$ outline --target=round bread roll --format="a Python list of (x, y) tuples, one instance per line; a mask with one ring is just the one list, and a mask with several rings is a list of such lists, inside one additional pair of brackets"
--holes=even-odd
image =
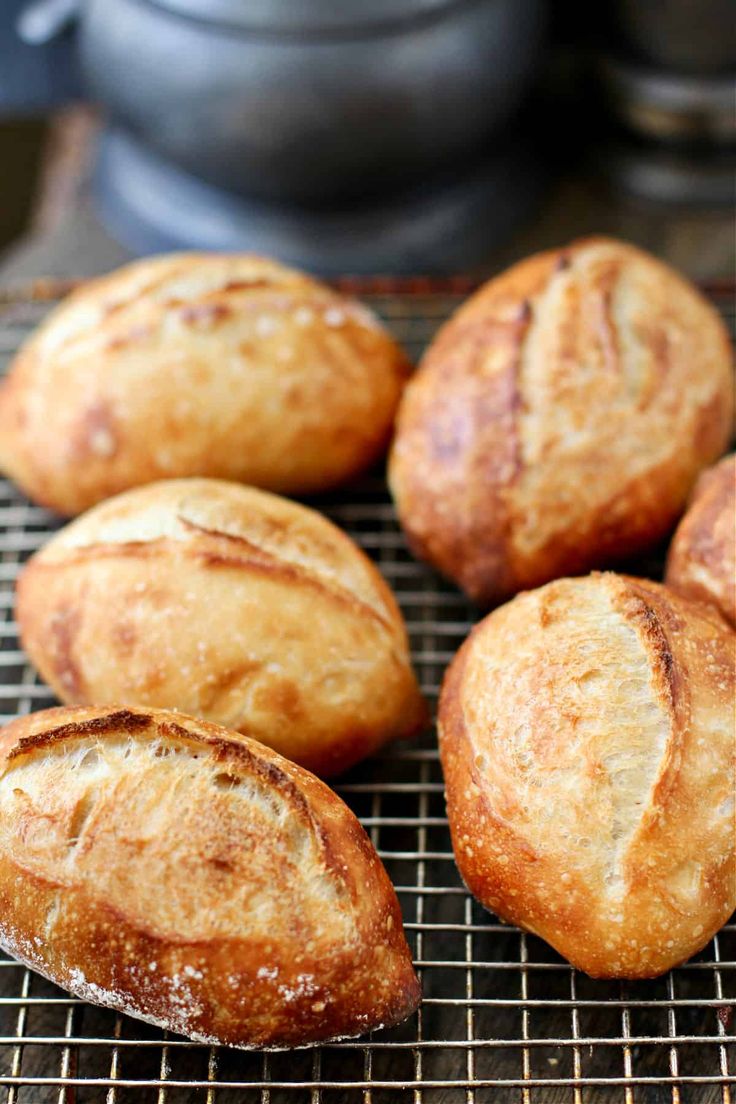
[(575, 966), (595, 977), (643, 978), (656, 976), (700, 950), (736, 909), (734, 682), (736, 639), (713, 609), (675, 595), (659, 584), (608, 573), (558, 581), (519, 596), (479, 623), (446, 673), (440, 701), (440, 744), (454, 851), (460, 872), (472, 893), (495, 914), (542, 937)]
[(730, 455), (700, 477), (689, 507), (676, 532), (669, 553), (666, 572), (666, 584), (681, 593), (715, 605), (732, 626), (736, 629), (736, 455)]
[(461, 585), (472, 598), (485, 606), (558, 576), (581, 573), (645, 549), (666, 535), (680, 514), (698, 472), (726, 450), (732, 425), (733, 385), (730, 339), (716, 311), (691, 285), (655, 258), (627, 244), (592, 238), (522, 261), (478, 291), (440, 332), (402, 398), (390, 466), (390, 480), (400, 517), (414, 551)]
[(122, 490), (163, 478), (197, 475), (227, 478), (285, 493), (311, 493), (334, 487), (369, 467), (385, 450), (409, 366), (405, 356), (370, 311), (303, 274), (262, 258), (232, 255), (180, 254), (139, 261), (83, 286), (52, 313), (20, 351), (0, 392), (0, 466), (32, 499), (70, 516)]
[(49, 710), (13, 721), (0, 735), (0, 946), (47, 977), (81, 997), (206, 1042), (245, 1047), (283, 1048), (359, 1034), (406, 1018), (418, 1004), (420, 991), (404, 936), (398, 899), (380, 860), (354, 815), (326, 785), (257, 742), (242, 739), (222, 728), (163, 711), (79, 707)]
[(425, 720), (425, 709), (411, 665), (405, 626), (392, 593), (374, 566), (344, 533), (315, 511), (264, 492), (225, 482), (195, 479), (162, 482), (133, 490), (99, 505), (54, 536), (28, 563), (18, 579), (16, 615), (23, 644), (31, 660), (62, 701), (72, 703), (122, 703), (176, 709), (214, 721), (266, 743), (289, 758), (324, 776), (342, 771), (393, 738), (412, 736)]

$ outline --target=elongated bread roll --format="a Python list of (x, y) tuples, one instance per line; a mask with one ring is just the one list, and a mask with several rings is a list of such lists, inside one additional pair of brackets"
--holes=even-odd
[(353, 814), (322, 782), (263, 746), (216, 726), (172, 713), (131, 709), (61, 708), (18, 719), (0, 733), (0, 943), (4, 949), (76, 995), (206, 1042), (246, 1047), (292, 1047), (359, 1033), (406, 1018), (419, 1002), (419, 987), (405, 940), (398, 901), (381, 862)]
[(372, 563), (343, 532), (314, 510), (251, 488), (212, 480), (180, 480), (148, 485), (104, 502), (57, 534), (27, 565), (18, 582), (16, 613), (23, 644), (40, 673), (64, 702), (77, 703), (117, 702), (176, 709), (220, 723), (258, 739), (325, 777), (345, 769), (392, 738), (413, 735), (425, 720), (425, 708), (411, 667), (406, 629), (393, 595)]
[(372, 465), (388, 444), (396, 407), (410, 368), (406, 357), (370, 310), (302, 273), (263, 258), (245, 255), (183, 253), (140, 260), (81, 287), (52, 313), (20, 351), (0, 392), (0, 466), (30, 497), (68, 516), (128, 488), (164, 478), (202, 476), (232, 479), (283, 493), (310, 493), (337, 486)]
[(732, 626), (736, 629), (736, 455), (732, 454), (704, 473), (698, 481), (688, 509), (675, 534), (669, 551), (666, 574), (666, 584), (684, 595), (714, 604)]
[(732, 354), (727, 330), (714, 307), (688, 282), (654, 257), (624, 242), (595, 237), (527, 258), (485, 284), (439, 332), (402, 398), (390, 466), (390, 480), (401, 520), (414, 551), (458, 583), (475, 601), (487, 606), (556, 577), (581, 573), (642, 551), (666, 536), (680, 516), (698, 473), (725, 452), (732, 431), (734, 395)]
[(441, 692), (440, 740), (455, 858), (467, 886), (487, 908), (547, 940), (575, 966), (596, 977), (653, 977), (702, 949), (736, 908), (736, 739), (734, 708), (736, 637), (712, 608), (681, 598), (656, 583), (609, 574), (562, 580), (519, 596), (479, 623), (450, 666)]

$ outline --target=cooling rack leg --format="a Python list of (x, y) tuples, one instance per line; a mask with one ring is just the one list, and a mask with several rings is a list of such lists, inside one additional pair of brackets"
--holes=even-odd
[[(11, 1076), (20, 1077), (22, 1067), (23, 1045), (19, 1044), (13, 1048), (11, 1064)], [(19, 1039), (25, 1036), (27, 1020), (27, 1006), (22, 1003), (19, 1007), (16, 1023), (16, 1034)], [(21, 983), (20, 994), (22, 999), (28, 998), (30, 992), (31, 976), (30, 971), (24, 970)], [(7, 1104), (17, 1104), (18, 1094), (16, 1087), (11, 1085), (8, 1089)]]
[[(112, 1046), (111, 1059), (109, 1074), (110, 1080), (117, 1080), (120, 1075), (120, 1048), (117, 1046)], [(116, 1014), (113, 1032), (113, 1039), (119, 1040), (122, 1034), (123, 1020), (121, 1014)], [(111, 1086), (107, 1091), (106, 1100), (106, 1104), (118, 1104), (119, 1095), (118, 1090), (115, 1086)]]
[[(570, 971), (570, 998), (573, 1003), (571, 1009), (571, 1038), (577, 1042), (580, 1036), (579, 1011), (577, 1005), (576, 972), (571, 966)], [(581, 1066), (581, 1051), (579, 1045), (573, 1045), (573, 1104), (583, 1104), (581, 1091), (579, 1083), (582, 1071)]]
[[(720, 1071), (725, 1080), (722, 1089), (722, 1104), (731, 1104), (732, 1097), (730, 1087), (728, 1083), (729, 1077), (729, 1068), (728, 1053), (725, 1043), (721, 1043), (719, 1047), (719, 1059)], [(713, 972), (715, 995), (718, 1000), (723, 1000), (723, 989), (721, 971), (716, 964)], [(714, 962), (717, 964), (721, 962), (721, 955), (719, 937), (716, 933), (713, 940), (714, 954)], [(718, 1035), (725, 1039), (726, 1032), (723, 1020), (717, 1010), (716, 1014)]]
[[(475, 1042), (475, 1019), (472, 1001), (474, 996), (473, 975), (473, 968), (471, 964), (466, 971), (466, 1038), (469, 1044)], [(472, 924), (472, 900), (468, 895), (465, 900), (464, 922), (467, 928), (465, 939), (465, 950), (466, 962), (472, 963), (474, 958)], [(466, 1052), (466, 1076), (470, 1085), (475, 1081), (475, 1051), (473, 1045), (468, 1045)], [(466, 1095), (466, 1104), (475, 1104), (476, 1099), (475, 1088), (468, 1087)]]
[[(65, 1080), (71, 1077), (76, 1077), (78, 1070), (78, 1047), (65, 1046), (62, 1051), (60, 1065), (60, 1077)], [(65, 1024), (65, 1037), (74, 1038), (78, 1033), (75, 1029), (77, 1023), (81, 1018), (81, 1010), (79, 1006), (73, 1005), (68, 1009)], [(59, 1088), (58, 1104), (75, 1104), (77, 1097), (77, 1091), (75, 1086), (66, 1085)]]

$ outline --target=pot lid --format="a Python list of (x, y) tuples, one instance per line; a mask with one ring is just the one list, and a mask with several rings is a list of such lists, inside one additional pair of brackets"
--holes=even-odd
[(361, 0), (147, 0), (154, 5), (180, 15), (246, 32), (299, 34), (311, 37), (326, 34), (336, 34), (347, 37), (382, 30), (400, 29), (401, 24), (412, 24), (435, 15), (445, 9), (475, 3), (479, 0)]

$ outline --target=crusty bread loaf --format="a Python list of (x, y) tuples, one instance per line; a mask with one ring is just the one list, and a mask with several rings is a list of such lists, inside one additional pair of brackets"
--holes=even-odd
[(176, 709), (220, 723), (269, 744), (291, 759), (325, 776), (342, 771), (392, 738), (414, 735), (425, 719), (425, 709), (411, 666), (406, 630), (392, 593), (372, 563), (343, 532), (315, 511), (265, 492), (226, 482), (193, 479), (162, 482), (135, 489), (99, 505), (61, 531), (27, 564), (18, 581), (16, 614), (24, 647), (37, 668), (62, 701), (80, 703), (117, 702)]
[(0, 466), (30, 497), (66, 515), (75, 514), (120, 491), (161, 478), (196, 475), (228, 478), (285, 493), (315, 492), (338, 485), (373, 464), (387, 445), (398, 400), (409, 370), (405, 356), (370, 311), (299, 272), (254, 256), (183, 254), (141, 260), (83, 286), (55, 311), (21, 350), (0, 393)]
[(543, 937), (574, 965), (595, 977), (651, 978), (699, 951), (736, 908), (734, 672), (736, 638), (714, 610), (673, 594), (656, 583), (607, 573), (562, 580), (519, 596), (478, 624), (445, 675), (440, 704), (440, 741), (454, 851), (461, 874), (475, 897), (499, 916)]
[(0, 946), (55, 982), (80, 996), (200, 1040), (244, 1047), (291, 1047), (359, 1033), (406, 1018), (419, 1002), (419, 987), (405, 940), (398, 900), (379, 859), (354, 815), (322, 782), (263, 746), (215, 726), (177, 714), (133, 709), (65, 708), (17, 719), (0, 736)]
[(697, 474), (726, 450), (732, 425), (733, 391), (731, 351), (726, 329), (713, 307), (673, 270), (634, 247), (607, 239), (590, 239), (529, 258), (487, 283), (440, 331), (401, 402), (389, 476), (401, 519), (413, 549), (458, 583), (484, 606), (560, 575), (577, 574), (640, 551), (665, 536), (680, 515)]
[(704, 473), (697, 483), (690, 505), (675, 534), (669, 551), (666, 573), (666, 584), (683, 594), (714, 604), (732, 626), (736, 629), (736, 455), (732, 454)]

